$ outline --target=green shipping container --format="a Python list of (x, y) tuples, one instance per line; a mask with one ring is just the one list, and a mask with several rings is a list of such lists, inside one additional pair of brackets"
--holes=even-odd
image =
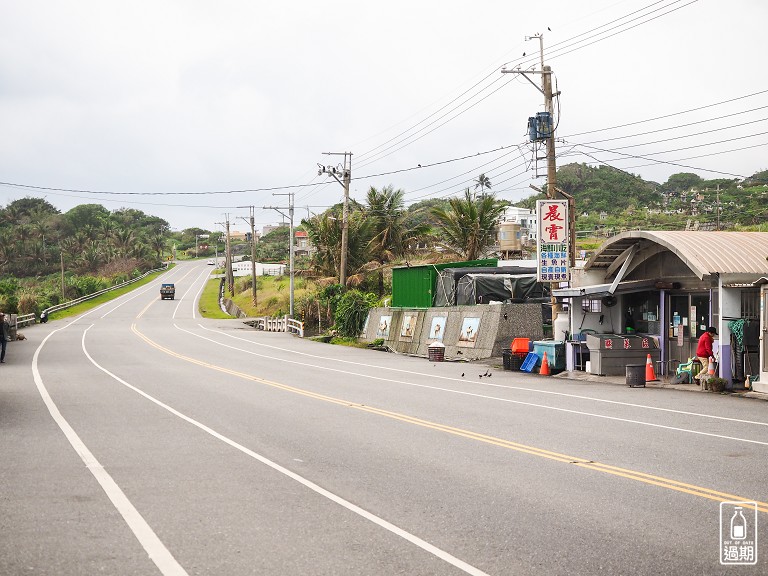
[(428, 265), (392, 268), (392, 307), (407, 308), (427, 308), (432, 307), (433, 297), (437, 275), (440, 270), (447, 268), (470, 267), (497, 267), (498, 259), (486, 259), (463, 262), (457, 262)]

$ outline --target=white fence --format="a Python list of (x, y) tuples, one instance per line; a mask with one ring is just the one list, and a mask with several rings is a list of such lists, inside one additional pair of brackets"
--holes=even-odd
[(304, 334), (304, 327), (302, 322), (285, 315), (282, 317), (264, 317), (256, 318), (254, 322), (254, 327), (261, 330), (276, 332), (287, 332), (297, 334), (298, 336), (303, 338)]
[(16, 327), (23, 327), (32, 324), (36, 324), (36, 316), (33, 312), (32, 314), (18, 315), (16, 318)]

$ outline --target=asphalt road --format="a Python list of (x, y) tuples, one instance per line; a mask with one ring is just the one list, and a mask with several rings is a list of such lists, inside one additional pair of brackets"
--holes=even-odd
[(7, 575), (242, 575), (413, 575), (768, 574), (768, 541), (757, 541), (757, 566), (721, 566), (720, 502), (758, 501), (758, 539), (768, 524), (768, 403), (754, 399), (566, 380), (503, 371), (476, 364), (432, 363), (424, 359), (320, 344), (282, 334), (255, 331), (236, 320), (202, 320), (194, 306), (210, 267), (186, 262), (162, 277), (176, 283), (176, 301), (159, 300), (159, 280), (79, 317), (23, 329), (28, 341), (10, 343), (0, 374), (0, 574)]

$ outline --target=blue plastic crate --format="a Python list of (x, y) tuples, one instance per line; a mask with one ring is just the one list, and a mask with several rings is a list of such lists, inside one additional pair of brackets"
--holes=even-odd
[(539, 362), (539, 356), (534, 352), (529, 352), (520, 368), (521, 371), (530, 373), (534, 370)]

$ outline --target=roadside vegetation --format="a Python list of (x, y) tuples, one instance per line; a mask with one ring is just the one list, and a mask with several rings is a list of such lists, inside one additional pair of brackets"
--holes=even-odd
[[(509, 202), (495, 197), (490, 177), (481, 173), (470, 187), (450, 199), (433, 198), (405, 206), (406, 192), (393, 186), (368, 189), (363, 202), (350, 201), (346, 284), (340, 285), (342, 209), (341, 203), (303, 220), (296, 229), (306, 232), (313, 251), (296, 259), (294, 316), (304, 321), (309, 331), (353, 339), (360, 331), (368, 309), (390, 299), (392, 268), (492, 256), (495, 222)], [(62, 213), (43, 198), (23, 198), (0, 208), (0, 310), (18, 314), (39, 313), (44, 309), (135, 278), (166, 260), (223, 258), (225, 247), (223, 232), (199, 228), (171, 231), (166, 221), (133, 209), (109, 210), (98, 204), (84, 204)], [(558, 187), (574, 197), (577, 208), (577, 248), (589, 256), (611, 235), (625, 229), (674, 230), (767, 230), (765, 204), (768, 194), (768, 171), (761, 171), (748, 178), (706, 180), (692, 173), (673, 174), (665, 183), (648, 182), (635, 175), (607, 166), (568, 163), (558, 170)], [(287, 277), (259, 277), (254, 305), (250, 277), (236, 279), (233, 300), (248, 316), (280, 316), (289, 312), (289, 282)], [(255, 246), (257, 261), (288, 264), (288, 226), (281, 226), (259, 239)], [(210, 282), (202, 295), (201, 310), (208, 317), (226, 317), (218, 305), (218, 282)], [(247, 240), (230, 240), (233, 257), (250, 257), (251, 243)], [(514, 205), (531, 208), (542, 195), (531, 195)], [(57, 314), (76, 314), (78, 309)], [(120, 295), (112, 291), (106, 299)]]

